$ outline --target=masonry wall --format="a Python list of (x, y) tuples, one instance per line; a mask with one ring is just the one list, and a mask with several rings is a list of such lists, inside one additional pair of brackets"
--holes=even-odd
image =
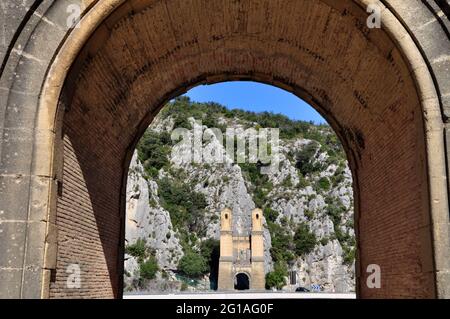
[[(99, 26), (91, 42), (82, 50), (66, 84), (71, 90), (64, 121), (63, 136), (56, 135), (54, 107), (58, 100), (42, 96), (45, 81), (56, 74), (50, 72), (51, 64), (60, 64), (59, 73), (71, 66), (67, 55), (57, 56), (68, 38), (67, 1), (11, 1), (1, 14), (8, 27), (0, 42), (1, 73), (0, 82), (0, 297), (45, 298), (51, 284), (50, 296), (118, 296), (117, 260), (120, 265), (120, 188), (127, 156), (138, 137), (164, 102), (195, 84), (238, 79), (252, 79), (280, 86), (304, 98), (315, 106), (333, 125), (346, 147), (354, 174), (357, 199), (358, 277), (359, 297), (421, 297), (450, 296), (450, 272), (447, 188), (439, 183), (447, 173), (445, 164), (431, 165), (444, 149), (438, 142), (448, 130), (450, 103), (448, 7), (442, 1), (422, 0), (382, 0), (388, 7), (384, 12), (383, 30), (369, 30), (364, 27), (366, 19), (365, 1), (336, 0), (286, 1), (222, 1), (209, 0), (179, 1), (128, 1)], [(72, 261), (81, 262), (85, 286), (77, 292), (64, 289), (65, 268)], [(364, 286), (367, 264), (378, 263), (382, 269), (382, 289), (371, 290)], [(83, 1), (89, 13), (108, 1)], [(53, 163), (55, 156), (64, 155), (63, 165)], [(442, 110), (430, 112), (426, 105), (436, 105)], [(53, 83), (52, 89), (57, 91), (64, 83)], [(56, 146), (63, 141), (64, 151)], [(72, 48), (85, 43), (71, 43)]]
[[(62, 191), (59, 195), (57, 203), (56, 224), (58, 228), (58, 244), (56, 268), (52, 275), (50, 290), (50, 298), (108, 298), (117, 297), (122, 294), (121, 288), (123, 253), (120, 249), (123, 244), (124, 236), (122, 229), (123, 213), (120, 205), (123, 172), (123, 155), (117, 150), (120, 145), (120, 136), (115, 132), (106, 133), (108, 118), (107, 114), (102, 114), (104, 117), (93, 120), (92, 114), (82, 114), (81, 108), (73, 107), (65, 113), (63, 145), (64, 153), (63, 166)], [(80, 268), (80, 288), (66, 285), (70, 275), (73, 277), (73, 264)], [(73, 123), (81, 123), (87, 116), (91, 118), (88, 127), (81, 129)], [(103, 130), (105, 134), (97, 134)]]
[[(98, 134), (87, 139), (101, 141), (104, 135), (120, 135), (122, 141), (131, 141), (133, 133), (138, 130), (135, 123), (142, 123), (146, 112), (154, 112), (161, 106), (162, 98), (202, 81), (224, 81), (236, 77), (258, 80), (277, 85), (282, 82), (284, 87), (304, 97), (321, 111), (334, 127), (344, 143), (355, 178), (357, 202), (356, 226), (360, 255), (360, 283), (365, 283), (367, 264), (378, 264), (383, 269), (382, 284), (387, 289), (373, 290), (362, 284), (358, 292), (364, 297), (410, 297), (414, 296), (433, 297), (435, 292), (432, 267), (426, 149), (419, 95), (401, 54), (386, 34), (379, 30), (369, 31), (365, 26), (365, 12), (356, 6), (350, 5), (342, 7), (318, 1), (303, 2), (287, 1), (282, 7), (290, 12), (288, 18), (274, 1), (266, 1), (247, 4), (234, 2), (200, 1), (190, 6), (181, 0), (166, 3), (158, 2), (143, 10), (137, 10), (122, 17), (111, 17), (88, 44), (78, 74), (71, 111), (81, 107), (81, 120), (67, 120), (67, 124), (82, 134)], [(102, 122), (105, 128), (91, 129), (90, 125)], [(99, 160), (103, 162), (107, 152), (99, 151)], [(110, 192), (109, 187), (103, 187), (97, 191)], [(108, 143), (97, 143), (96, 147), (104, 147)], [(94, 199), (97, 195), (95, 190), (89, 192)], [(168, 12), (180, 12), (172, 18)], [(289, 27), (300, 22), (297, 29)]]

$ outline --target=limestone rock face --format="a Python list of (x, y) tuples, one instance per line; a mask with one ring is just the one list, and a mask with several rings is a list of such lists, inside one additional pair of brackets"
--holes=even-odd
[[(211, 149), (221, 154), (222, 163), (208, 163), (205, 165), (197, 165), (191, 161), (185, 162), (180, 162), (176, 161), (183, 156), (176, 156), (172, 158), (172, 163), (174, 167), (181, 168), (188, 174), (188, 180), (193, 186), (194, 190), (205, 195), (208, 205), (206, 209), (208, 216), (215, 221), (207, 224), (206, 238), (213, 238), (218, 240), (220, 237), (220, 212), (225, 208), (230, 208), (232, 212), (234, 234), (248, 235), (251, 230), (251, 212), (255, 208), (255, 204), (248, 189), (240, 167), (236, 164), (232, 163), (232, 160), (226, 152), (224, 144), (217, 139), (215, 135), (211, 134), (209, 141), (204, 147), (204, 153), (209, 153)], [(272, 259), (270, 254), (271, 242), (270, 234), (264, 220), (264, 237), (265, 267), (266, 273), (272, 269)], [(190, 122), (194, 125), (200, 125), (193, 118), (189, 118)], [(181, 151), (176, 148), (181, 146), (174, 146), (174, 155)], [(203, 131), (209, 128), (203, 125)]]
[[(158, 192), (158, 186), (154, 181), (144, 178), (144, 169), (135, 152), (132, 158), (129, 171), (127, 183), (127, 198), (125, 234), (127, 245), (133, 244), (139, 239), (145, 240), (146, 244), (154, 250), (159, 265), (161, 269), (176, 269), (179, 259), (183, 254), (181, 246), (172, 225), (169, 213), (161, 207), (157, 196)], [(126, 254), (125, 268), (126, 272), (134, 277), (139, 277), (137, 259)]]
[[(351, 173), (346, 164), (331, 161), (327, 152), (320, 145), (310, 159), (311, 164), (321, 166), (320, 171), (306, 175), (300, 174), (291, 150), (301, 151), (315, 142), (304, 138), (297, 138), (280, 142), (279, 169), (271, 172), (267, 175), (271, 188), (266, 197), (270, 208), (279, 214), (274, 222), (293, 236), (299, 225), (304, 223), (315, 236), (317, 242), (313, 250), (304, 255), (298, 256), (288, 269), (297, 273), (297, 283), (293, 286), (288, 284), (282, 289), (291, 290), (298, 286), (319, 286), (322, 291), (348, 292), (354, 291), (355, 279), (354, 261), (349, 256), (353, 246), (354, 235), (353, 226), (353, 198)], [(174, 228), (170, 213), (163, 208), (159, 194), (158, 183), (162, 178), (174, 178), (182, 172), (184, 182), (189, 184), (192, 191), (203, 194), (206, 201), (203, 220), (205, 232), (196, 234), (200, 242), (209, 238), (220, 239), (220, 211), (227, 206), (233, 213), (233, 233), (246, 234), (251, 228), (251, 212), (255, 207), (254, 194), (254, 186), (239, 164), (234, 163), (225, 150), (224, 142), (211, 133), (210, 138), (202, 143), (203, 152), (214, 152), (221, 154), (222, 162), (196, 163), (186, 157), (179, 155), (190, 148), (179, 143), (172, 147), (172, 151), (169, 157), (170, 168), (161, 168), (156, 177), (148, 177), (135, 152), (130, 167), (127, 185), (127, 208), (126, 239), (129, 246), (141, 238), (146, 240), (146, 244), (154, 251), (160, 270), (156, 278), (146, 289), (179, 290), (181, 286), (177, 272), (178, 263), (183, 254), (179, 230)], [(272, 239), (267, 222), (264, 217), (265, 272), (273, 271), (274, 263), (271, 255)], [(158, 116), (148, 129), (158, 133), (171, 132), (176, 124), (173, 117)], [(125, 285), (129, 286), (139, 278), (139, 267), (135, 258), (127, 255)], [(204, 276), (195, 286), (184, 287), (189, 290), (207, 290), (210, 286), (208, 276)], [(242, 120), (220, 118), (220, 123), (228, 127), (237, 128), (242, 127)], [(188, 122), (193, 126), (202, 124), (190, 117)], [(332, 209), (339, 207), (339, 215), (332, 215)], [(190, 139), (194, 139), (193, 133), (189, 130), (188, 135)], [(201, 126), (202, 131), (209, 130), (207, 126)], [(325, 178), (330, 186), (323, 185)]]
[(332, 291), (340, 293), (354, 291), (354, 264), (348, 266), (344, 264), (342, 256), (343, 252), (340, 244), (338, 240), (333, 240), (328, 242), (325, 246), (321, 245), (317, 246), (313, 253), (309, 254), (304, 258), (299, 259), (296, 264), (297, 268), (297, 273), (300, 285), (305, 286), (320, 285), (324, 291)]
[(127, 182), (127, 194), (126, 217), (126, 223), (125, 227), (126, 241), (129, 243), (135, 242), (139, 238), (148, 236), (150, 228), (150, 223), (147, 222), (150, 214), (149, 197), (149, 189), (147, 180), (143, 176), (143, 168), (137, 157), (137, 152), (135, 152), (132, 158), (129, 170)]
[[(353, 193), (351, 172), (346, 164), (342, 169), (341, 180), (334, 185), (328, 190), (323, 190), (318, 187), (307, 186), (300, 189), (295, 189), (299, 182), (298, 177), (292, 164), (285, 156), (291, 148), (303, 148), (313, 141), (301, 140), (283, 143), (280, 149), (282, 153), (281, 158), (282, 164), (280, 171), (270, 176), (272, 182), (276, 185), (270, 195), (273, 199), (271, 208), (280, 213), (277, 220), (279, 224), (284, 217), (293, 222), (287, 226), (293, 233), (297, 224), (306, 223), (318, 242), (312, 252), (297, 259), (291, 269), (296, 272), (298, 281), (297, 286), (302, 286), (310, 288), (314, 285), (320, 286), (322, 291), (337, 292), (355, 292), (355, 266), (354, 261), (344, 261), (344, 255), (349, 252), (344, 252), (340, 242), (336, 237), (336, 228), (340, 229), (340, 233), (347, 235), (350, 240), (347, 249), (354, 249), (354, 244), (350, 241), (354, 240), (353, 219)], [(313, 161), (326, 164), (318, 176), (311, 177), (309, 181), (312, 185), (322, 177), (331, 178), (338, 168), (335, 164), (326, 165), (327, 154), (319, 151)], [(343, 208), (338, 220), (333, 221), (330, 217), (331, 205), (337, 205)], [(284, 179), (290, 177), (294, 187), (285, 188), (282, 184)], [(293, 287), (286, 286), (285, 291)], [(333, 200), (333, 204), (326, 203)]]

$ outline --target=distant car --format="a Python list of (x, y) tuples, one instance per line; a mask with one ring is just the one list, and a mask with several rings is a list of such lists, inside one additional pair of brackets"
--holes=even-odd
[(304, 287), (297, 287), (295, 291), (298, 292), (310, 292), (310, 290)]

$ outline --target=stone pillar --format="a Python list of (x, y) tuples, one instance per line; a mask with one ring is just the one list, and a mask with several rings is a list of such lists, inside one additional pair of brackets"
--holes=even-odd
[(262, 209), (254, 209), (252, 212), (252, 224), (251, 243), (252, 263), (251, 285), (250, 289), (255, 290), (264, 290), (265, 288), (264, 256), (264, 241), (263, 237), (262, 214)]
[(233, 265), (233, 249), (232, 226), (232, 214), (230, 209), (226, 208), (221, 213), (220, 245), (219, 273), (218, 276), (218, 290), (234, 290)]

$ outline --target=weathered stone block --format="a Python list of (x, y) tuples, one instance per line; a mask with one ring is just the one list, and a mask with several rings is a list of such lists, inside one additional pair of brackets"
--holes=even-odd
[(40, 176), (32, 176), (31, 179), (30, 196), (29, 219), (31, 221), (46, 221), (48, 218), (49, 208), (51, 204), (49, 201), (48, 194), (49, 194), (51, 185), (53, 181), (50, 177)]
[(27, 267), (24, 272), (24, 287), (27, 287), (22, 292), (22, 298), (29, 299), (41, 299), (42, 281), (42, 269), (39, 267)]
[(48, 223), (48, 231), (46, 236), (45, 245), (44, 268), (47, 269), (56, 269), (57, 257), (57, 250), (58, 246), (57, 245), (58, 241), (57, 232), (57, 226), (52, 223)]
[(0, 61), (1, 63), (6, 56), (7, 49), (10, 45), (14, 35), (19, 27), (20, 23), (24, 19), (26, 14), (31, 6), (34, 0), (26, 0), (22, 1), (5, 1), (2, 5), (0, 12), (0, 15), (2, 23), (2, 39), (0, 42)]
[(44, 250), (46, 230), (46, 222), (42, 221), (35, 221), (33, 222), (29, 222), (27, 229), (26, 255), (24, 262), (24, 267), (27, 268), (41, 269), (44, 259)]
[(29, 53), (24, 50), (20, 49), (21, 50), (14, 50), (12, 53), (20, 58), (19, 62), (15, 70), (15, 78), (11, 89), (29, 95), (38, 95), (42, 86), (48, 65), (49, 61), (43, 59), (35, 56)]
[(0, 175), (0, 195), (1, 199), (0, 204), (0, 221), (11, 220), (20, 220), (25, 221), (28, 217), (28, 198), (30, 189), (29, 178), (28, 176), (16, 175)]
[(36, 111), (36, 106), (38, 102), (38, 92), (34, 95), (28, 95), (27, 92), (20, 92), (12, 90), (8, 97), (8, 103), (4, 113), (5, 118), (4, 122), (4, 126), (8, 128), (22, 127), (24, 128), (33, 126), (35, 121)]
[(0, 247), (0, 268), (22, 268), (24, 260), (24, 253), (25, 242), (27, 227), (27, 223), (22, 221), (2, 221), (0, 224), (0, 241), (2, 244)]
[(3, 128), (2, 145), (2, 150), (0, 160), (0, 174), (17, 175), (29, 175), (31, 170), (31, 166), (33, 146), (33, 131), (29, 128), (26, 127), (22, 128)]
[(443, 105), (445, 109), (450, 107), (450, 106), (444, 97), (449, 96), (450, 94), (450, 50), (448, 54), (444, 54), (439, 56), (433, 60), (431, 65), (435, 74), (436, 78), (439, 79), (439, 87), (442, 98)]
[(438, 295), (441, 296), (450, 296), (450, 273), (447, 271), (443, 272), (437, 272), (436, 275), (436, 279), (438, 291)]
[(21, 298), (21, 289), (22, 269), (4, 269), (0, 267), (0, 284), (1, 282), (0, 297), (2, 299), (8, 299)]

